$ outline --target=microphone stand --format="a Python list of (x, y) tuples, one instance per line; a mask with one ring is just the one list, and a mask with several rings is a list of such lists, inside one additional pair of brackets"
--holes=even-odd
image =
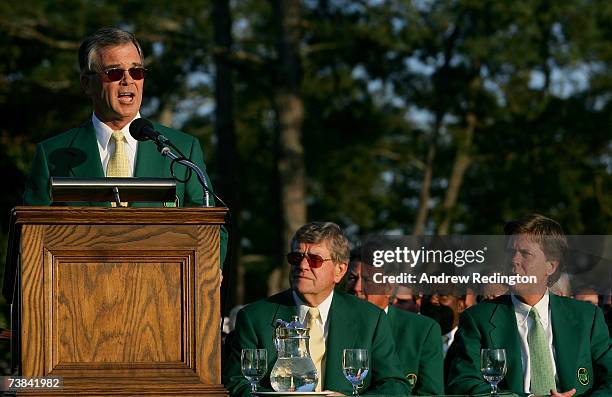
[(207, 207), (212, 207), (210, 204), (210, 190), (204, 174), (200, 168), (195, 164), (185, 158), (181, 158), (174, 154), (164, 141), (164, 143), (156, 141), (158, 149), (162, 155), (171, 159), (189, 168), (195, 172), (201, 185), (202, 185), (204, 194), (203, 196), (204, 206)]

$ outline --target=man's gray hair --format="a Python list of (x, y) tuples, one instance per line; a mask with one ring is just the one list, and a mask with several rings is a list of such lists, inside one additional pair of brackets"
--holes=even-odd
[(101, 72), (102, 65), (98, 65), (99, 59), (99, 50), (104, 48), (128, 44), (133, 44), (137, 50), (142, 62), (144, 62), (144, 56), (140, 45), (133, 34), (118, 28), (112, 27), (104, 27), (84, 39), (80, 46), (78, 53), (79, 67), (82, 74), (89, 72)]
[(347, 264), (349, 261), (349, 241), (337, 224), (330, 222), (311, 222), (299, 228), (296, 232), (291, 241), (291, 245), (302, 243), (315, 244), (326, 242), (330, 251), (332, 259), (335, 263), (343, 263)]

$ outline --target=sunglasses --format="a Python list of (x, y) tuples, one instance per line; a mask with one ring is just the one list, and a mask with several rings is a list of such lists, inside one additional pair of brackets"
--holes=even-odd
[[(112, 68), (101, 72), (88, 72), (87, 75), (100, 74), (105, 74), (111, 82), (120, 81), (124, 76), (126, 69), (116, 68)], [(134, 80), (142, 80), (145, 76), (145, 75), (148, 70), (142, 67), (133, 67), (126, 70)]]
[(308, 263), (311, 268), (320, 268), (325, 261), (332, 260), (332, 258), (327, 258), (325, 259), (318, 255), (314, 254), (298, 252), (292, 252), (287, 255), (287, 260), (290, 265), (295, 267), (299, 266), (304, 258), (306, 258)]

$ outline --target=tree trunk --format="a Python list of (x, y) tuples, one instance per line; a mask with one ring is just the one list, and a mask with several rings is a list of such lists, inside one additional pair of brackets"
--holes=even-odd
[(449, 231), (460, 189), (463, 182), (463, 178), (472, 160), (470, 152), (472, 145), (474, 131), (476, 123), (476, 116), (471, 112), (466, 116), (468, 125), (465, 130), (458, 139), (457, 146), (457, 152), (449, 180), (443, 204), (443, 218), (438, 228), (438, 235), (447, 235)]
[(158, 121), (162, 124), (168, 126), (172, 126), (173, 120), (174, 108), (175, 102), (170, 99), (171, 98), (166, 98), (161, 104), (159, 112)]
[(475, 99), (481, 89), (482, 81), (480, 77), (480, 62), (476, 61), (473, 76), (468, 87), (468, 109), (465, 116), (466, 122), (466, 128), (457, 138), (457, 150), (455, 159), (449, 180), (442, 208), (443, 217), (438, 228), (438, 235), (448, 235), (463, 180), (466, 171), (472, 162), (472, 156), (471, 152), (472, 148), (473, 138), (477, 123), (477, 117), (473, 110), (475, 105)]
[(431, 184), (433, 177), (433, 168), (435, 160), (438, 139), (444, 120), (447, 110), (447, 104), (446, 91), (450, 78), (449, 74), (454, 45), (459, 34), (459, 28), (460, 24), (456, 24), (452, 32), (448, 37), (445, 44), (443, 53), (444, 63), (433, 76), (434, 90), (434, 94), (437, 98), (437, 102), (435, 106), (435, 120), (431, 140), (428, 147), (428, 151), (425, 166), (424, 175), (419, 198), (419, 205), (413, 228), (412, 234), (415, 236), (424, 235), (429, 213), (429, 204), (431, 197)]
[[(278, 165), (280, 201), (282, 226), (279, 250), (281, 259), (289, 247), (290, 240), (295, 231), (306, 222), (305, 181), (304, 158), (301, 133), (304, 115), (303, 104), (301, 96), (301, 84), (302, 74), (299, 50), (301, 42), (301, 2), (297, 0), (273, 0), (274, 15), (277, 26), (278, 79), (274, 95), (274, 105), (277, 111), (278, 137)], [(280, 274), (273, 275), (269, 284), (271, 294), (288, 286), (289, 266), (282, 261), (283, 265), (280, 269)]]
[(436, 154), (437, 140), (443, 116), (436, 116), (436, 119), (432, 137), (428, 147), (428, 151), (425, 166), (423, 179), (419, 199), (419, 205), (413, 228), (412, 234), (416, 236), (424, 234), (429, 211), (429, 207), (431, 183), (433, 176), (433, 166)]
[[(224, 301), (229, 303), (228, 307), (223, 308), (226, 312), (231, 306), (244, 301), (244, 280), (240, 275), (244, 274), (243, 269), (232, 270), (241, 263), (238, 259), (240, 251), (240, 215), (242, 207), (240, 198), (239, 185), (239, 164), (236, 146), (236, 138), (234, 118), (232, 69), (229, 58), (232, 42), (231, 29), (232, 25), (229, 0), (214, 0), (212, 14), (214, 27), (215, 47), (215, 97), (216, 101), (215, 118), (215, 132), (218, 144), (217, 169), (218, 179), (216, 183), (216, 189), (232, 211), (232, 219), (231, 232), (229, 236), (227, 258), (224, 269), (224, 283), (222, 291), (224, 297)], [(235, 273), (239, 276), (233, 279)]]

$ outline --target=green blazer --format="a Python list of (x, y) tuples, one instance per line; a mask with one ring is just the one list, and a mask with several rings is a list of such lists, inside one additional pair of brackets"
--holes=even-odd
[[(566, 391), (576, 387), (576, 396), (612, 396), (612, 354), (609, 333), (601, 310), (592, 304), (550, 294), (550, 305), (557, 374), (559, 381), (559, 391)], [(464, 311), (461, 317), (458, 331), (447, 355), (448, 373), (447, 377), (446, 392), (454, 394), (471, 393), (483, 393), (490, 391), (490, 387), (484, 380), (480, 372), (480, 348), (506, 348), (507, 373), (499, 388), (518, 393), (523, 393), (523, 374), (520, 342), (514, 309), (509, 294), (490, 301), (482, 302)]]
[[(370, 371), (364, 382), (365, 394), (410, 395), (409, 385), (400, 371), (401, 366), (396, 354), (391, 330), (385, 313), (374, 305), (339, 291), (335, 290), (328, 318), (329, 324), (326, 346), (325, 381), (322, 390), (328, 389), (351, 395), (352, 387), (343, 375), (342, 364), (342, 353), (344, 348), (368, 348), (370, 361)], [(241, 348), (265, 348), (268, 352), (268, 372), (260, 382), (261, 390), (272, 390), (269, 377), (277, 356), (273, 342), (274, 324), (277, 319), (290, 320), (297, 312), (290, 289), (266, 299), (250, 304), (238, 313), (235, 330), (229, 337), (223, 362), (223, 382), (232, 397), (248, 397), (250, 393), (249, 384), (241, 373), (240, 360)]]
[(428, 317), (389, 306), (387, 315), (391, 326), (397, 350), (402, 366), (403, 374), (411, 385), (414, 385), (411, 392), (415, 395), (435, 395), (444, 394), (443, 373), (443, 357), (441, 333), (440, 327), (437, 322)]
[[(23, 198), (25, 205), (51, 205), (50, 177), (105, 177), (92, 122), (90, 120), (82, 125), (41, 142), (37, 146), (30, 175), (27, 181)], [(152, 141), (138, 142), (137, 156), (135, 160), (134, 177), (160, 177), (171, 178), (170, 160), (161, 155)], [(205, 174), (209, 186), (212, 186), (208, 177), (200, 144), (196, 138), (183, 132), (154, 123), (154, 128), (172, 141), (190, 160), (201, 168)], [(201, 206), (203, 202), (203, 192), (195, 174), (185, 183), (177, 183), (177, 196), (181, 206)], [(224, 260), (227, 242), (227, 233), (224, 227), (221, 227), (221, 264)], [(187, 168), (176, 164), (174, 171), (178, 178), (183, 179), (188, 175)], [(101, 206), (110, 206), (110, 203), (82, 203), (82, 205)], [(142, 206), (161, 206), (161, 203), (133, 203)]]

